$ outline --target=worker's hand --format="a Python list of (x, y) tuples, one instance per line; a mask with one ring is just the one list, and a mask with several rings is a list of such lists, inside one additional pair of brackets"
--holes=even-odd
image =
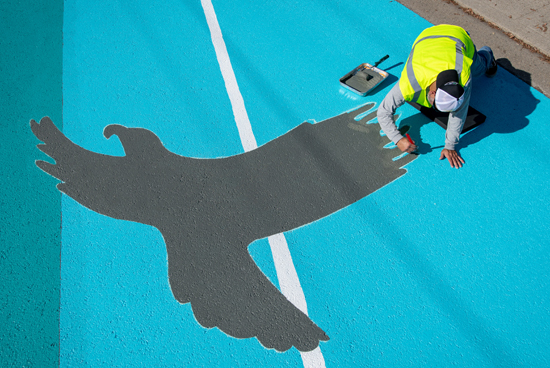
[(413, 153), (413, 152), (417, 150), (418, 147), (414, 144), (411, 144), (406, 137), (403, 137), (402, 139), (397, 142), (397, 147), (403, 152)]
[(460, 156), (457, 151), (453, 150), (443, 149), (441, 153), (440, 160), (446, 158), (448, 159), (451, 166), (451, 167), (459, 169), (465, 162)]

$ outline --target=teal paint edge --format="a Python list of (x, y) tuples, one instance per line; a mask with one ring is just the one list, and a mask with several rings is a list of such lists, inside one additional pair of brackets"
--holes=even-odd
[(48, 115), (62, 129), (62, 64), (63, 0), (3, 0), (0, 5), (0, 88), (0, 115), (3, 119), (0, 129), (4, 141), (0, 146), (0, 152), (4, 159), (2, 174), (0, 244), (0, 270), (2, 290), (0, 298), (0, 367), (59, 367), (59, 317), (60, 295), (61, 196), (55, 187), (56, 180), (40, 171), (35, 165), (35, 160), (47, 157), (34, 147), (38, 142), (30, 130), (29, 121), (33, 119), (37, 120)]

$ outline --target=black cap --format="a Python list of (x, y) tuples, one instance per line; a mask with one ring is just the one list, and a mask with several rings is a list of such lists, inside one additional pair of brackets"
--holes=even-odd
[[(449, 69), (439, 73), (436, 80), (436, 88), (444, 90), (448, 94), (458, 99), (464, 94), (464, 88), (459, 84), (459, 80), (457, 71), (453, 69)], [(453, 82), (455, 83), (448, 83)]]

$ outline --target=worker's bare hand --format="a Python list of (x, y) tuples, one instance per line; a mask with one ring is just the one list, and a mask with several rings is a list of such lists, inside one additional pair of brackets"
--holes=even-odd
[(416, 151), (418, 147), (414, 144), (411, 144), (406, 137), (403, 137), (402, 139), (397, 142), (397, 147), (403, 152), (405, 152), (412, 153)]
[(465, 162), (460, 156), (457, 151), (453, 150), (443, 149), (441, 153), (440, 160), (446, 158), (448, 159), (451, 166), (451, 167), (459, 169)]

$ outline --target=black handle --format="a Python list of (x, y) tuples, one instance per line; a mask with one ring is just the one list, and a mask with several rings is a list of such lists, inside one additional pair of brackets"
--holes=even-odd
[(373, 67), (376, 67), (381, 63), (390, 57), (388, 56), (390, 55), (386, 55), (373, 65), (375, 66)]

